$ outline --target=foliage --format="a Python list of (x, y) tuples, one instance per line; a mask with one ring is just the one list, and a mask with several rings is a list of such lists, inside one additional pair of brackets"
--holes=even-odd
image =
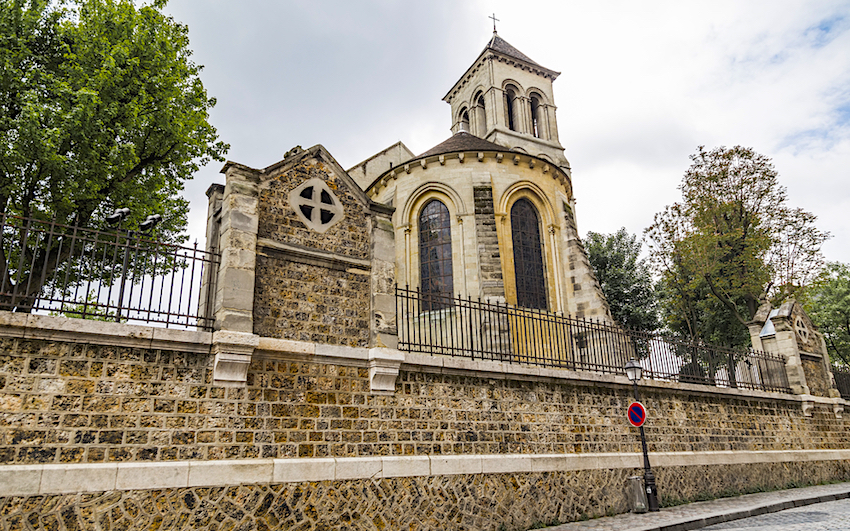
[(831, 360), (838, 365), (850, 366), (850, 265), (832, 261), (825, 266), (818, 277), (808, 289), (804, 290), (799, 299), (812, 320), (824, 337)]
[[(228, 146), (217, 139), (217, 131), (208, 123), (208, 113), (216, 101), (208, 97), (199, 77), (201, 67), (191, 62), (187, 28), (161, 13), (165, 0), (137, 9), (131, 0), (82, 0), (58, 4), (45, 0), (0, 0), (0, 207), (8, 214), (80, 225), (97, 225), (118, 206), (132, 208), (126, 226), (136, 226), (147, 214), (161, 213), (163, 220), (157, 228), (157, 239), (179, 243), (186, 223), (187, 201), (180, 196), (184, 181), (211, 159), (221, 160)], [(56, 247), (39, 249), (23, 261), (39, 269), (55, 269), (68, 259)], [(28, 285), (24, 298), (36, 295), (42, 287), (25, 275), (17, 287)], [(5, 286), (12, 286), (14, 265), (6, 268)], [(5, 252), (0, 258), (4, 264), (13, 264)]]
[(592, 266), (611, 310), (612, 315), (619, 324), (638, 331), (651, 332), (656, 330), (659, 326), (657, 295), (651, 272), (645, 259), (639, 258), (642, 245), (635, 235), (630, 235), (624, 227), (615, 233), (606, 235), (592, 232), (588, 232), (584, 243)]
[(665, 296), (664, 305), (669, 313), (668, 325), (671, 329), (696, 341), (711, 341), (737, 346), (745, 344), (748, 336), (744, 325), (752, 319), (762, 301), (772, 298), (781, 299), (792, 295), (812, 280), (822, 263), (821, 245), (829, 236), (814, 226), (815, 216), (805, 211), (788, 207), (785, 188), (778, 184), (778, 175), (769, 159), (746, 147), (718, 148), (707, 151), (700, 145), (680, 185), (682, 201), (666, 208), (646, 231), (652, 261), (661, 273)]

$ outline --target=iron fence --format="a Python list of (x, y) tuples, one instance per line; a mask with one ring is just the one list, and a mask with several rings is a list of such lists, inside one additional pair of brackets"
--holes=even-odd
[(727, 387), (790, 392), (783, 359), (778, 356), (750, 349), (738, 350), (683, 341), (676, 338), (634, 331), (597, 321), (573, 318), (562, 314), (460, 297), (423, 294), (416, 290), (396, 287), (396, 298), (399, 350), (414, 352), (530, 364), (581, 371), (622, 374), (625, 363), (633, 357), (640, 362), (647, 378)]
[(217, 254), (198, 249), (197, 241), (193, 247), (184, 247), (149, 239), (137, 231), (121, 230), (104, 231), (3, 214), (0, 219), (0, 310), (29, 313), (35, 312), (113, 322), (140, 322), (187, 328), (212, 329), (210, 298), (214, 292), (214, 280), (219, 258)]

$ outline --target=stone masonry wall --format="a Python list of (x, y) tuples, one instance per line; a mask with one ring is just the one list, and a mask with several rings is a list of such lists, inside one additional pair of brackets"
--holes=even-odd
[[(0, 529), (68, 530), (89, 529), (112, 531), (127, 529), (207, 529), (251, 531), (289, 530), (378, 531), (406, 530), (415, 531), (523, 531), (541, 523), (554, 524), (628, 511), (625, 480), (634, 471), (605, 469), (559, 472), (422, 477), (221, 487), (207, 487), (0, 498)], [(661, 490), (661, 505), (697, 499), (703, 495), (740, 493), (850, 478), (850, 468), (846, 463), (832, 462), (820, 464), (800, 463), (655, 468)]]
[(486, 299), (491, 298), (504, 299), (505, 293), (496, 225), (492, 186), (475, 186), (474, 191), (475, 225), (479, 244), (479, 254), (482, 288), (482, 294)]
[(355, 271), (341, 271), (313, 265), (294, 262), (273, 255), (265, 256), (257, 256), (254, 307), (254, 332), (260, 336), (356, 347), (366, 347), (369, 340), (369, 315), (370, 275)]
[[(281, 243), (322, 250), (331, 253), (358, 259), (368, 259), (370, 247), (369, 236), (369, 218), (366, 214), (364, 205), (356, 198), (352, 190), (320, 160), (309, 159), (281, 172), (272, 172), (271, 178), (261, 186), (259, 197), (259, 217), (258, 238), (265, 238)], [(314, 176), (324, 180), (342, 204), (345, 214), (344, 219), (330, 228), (323, 234), (307, 228), (296, 214), (288, 199), (289, 192)]]
[[(371, 395), (367, 368), (274, 359), (255, 353), (246, 388), (227, 388), (211, 385), (210, 356), (178, 352), (4, 338), (0, 340), (0, 462), (9, 464), (238, 459), (262, 457), (345, 457), (389, 455), (640, 452), (636, 436), (623, 415), (631, 393), (625, 388), (400, 371), (394, 395)], [(646, 429), (650, 451), (833, 449), (846, 447), (847, 420), (836, 419), (829, 408), (816, 404), (811, 418), (804, 417), (798, 402), (737, 398), (646, 389), (642, 397), (651, 414)]]

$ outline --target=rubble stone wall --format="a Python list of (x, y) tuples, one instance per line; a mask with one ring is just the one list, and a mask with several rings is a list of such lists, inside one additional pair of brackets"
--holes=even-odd
[[(451, 530), (484, 531), (524, 531), (539, 523), (555, 524), (628, 511), (625, 486), (627, 477), (636, 471), (625, 469), (509, 474), (464, 474), (445, 476), (206, 487), (94, 492), (78, 494), (0, 497), (0, 529), (68, 530), (81, 529), (119, 530), (124, 529), (206, 529), (260, 531), (279, 529), (297, 530), (370, 531), (397, 530), (426, 531)], [(850, 465), (841, 462), (672, 467), (655, 467), (663, 506), (709, 495), (743, 493), (850, 478)]]

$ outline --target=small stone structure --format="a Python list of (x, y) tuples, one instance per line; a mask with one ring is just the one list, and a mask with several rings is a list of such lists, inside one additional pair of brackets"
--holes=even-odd
[[(802, 307), (797, 301), (790, 299), (775, 309), (768, 302), (761, 306), (749, 327), (753, 347), (758, 350), (780, 354), (785, 360), (788, 380), (793, 392), (804, 397), (816, 396), (821, 397), (839, 398), (840, 394), (836, 388), (824, 339)], [(843, 414), (843, 402), (837, 400), (834, 407), (836, 416)], [(803, 407), (807, 415), (811, 410), (811, 401), (804, 400)]]

